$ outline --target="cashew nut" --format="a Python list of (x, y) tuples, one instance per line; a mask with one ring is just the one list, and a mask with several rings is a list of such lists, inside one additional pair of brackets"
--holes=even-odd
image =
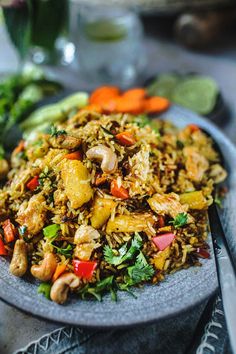
[(56, 269), (57, 265), (56, 258), (54, 254), (52, 253), (46, 253), (44, 258), (41, 264), (37, 265), (33, 265), (31, 268), (31, 274), (36, 278), (42, 281), (46, 281), (44, 282), (51, 280), (52, 277)]
[(117, 169), (118, 163), (117, 155), (112, 151), (112, 149), (107, 147), (103, 145), (99, 145), (89, 149), (86, 154), (86, 156), (90, 159), (95, 159), (101, 161), (101, 168), (104, 172), (109, 173), (113, 173)]
[(69, 290), (74, 290), (78, 288), (80, 284), (80, 279), (73, 273), (66, 273), (62, 275), (53, 283), (50, 294), (51, 300), (59, 304), (63, 304), (67, 299), (68, 294)]
[(14, 247), (13, 256), (10, 265), (9, 269), (12, 274), (16, 276), (21, 277), (26, 273), (28, 267), (27, 252), (27, 247), (26, 243), (22, 240), (17, 240)]

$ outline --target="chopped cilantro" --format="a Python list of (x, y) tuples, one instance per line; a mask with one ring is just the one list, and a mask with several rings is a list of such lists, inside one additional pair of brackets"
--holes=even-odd
[(131, 260), (140, 249), (142, 245), (142, 240), (139, 234), (137, 233), (136, 233), (133, 240), (132, 241), (129, 250), (126, 242), (118, 251), (119, 255), (115, 255), (115, 254), (112, 248), (107, 245), (104, 248), (104, 252), (105, 260), (110, 264), (117, 266), (124, 262)]
[(171, 225), (172, 223), (175, 228), (179, 228), (182, 227), (187, 224), (188, 217), (186, 212), (185, 214), (184, 212), (182, 213), (180, 213), (174, 218), (175, 219), (169, 222)]
[(53, 124), (51, 127), (51, 136), (53, 137), (57, 137), (61, 135), (67, 134), (68, 133), (64, 130), (57, 130), (57, 129)]
[(153, 120), (149, 119), (147, 115), (143, 114), (136, 117), (135, 118), (134, 122), (141, 128), (145, 127), (146, 126), (150, 126), (151, 128), (156, 134), (157, 136), (161, 135), (159, 133), (159, 129), (157, 127), (155, 120)]
[(43, 233), (45, 237), (51, 241), (53, 241), (57, 238), (58, 234), (58, 232), (60, 229), (60, 225), (56, 224), (53, 224), (48, 226), (44, 228), (43, 229)]
[(153, 276), (155, 272), (153, 268), (147, 261), (145, 257), (141, 251), (140, 251), (139, 255), (138, 255), (134, 264), (134, 265), (127, 268), (128, 274), (125, 278), (125, 283), (128, 287), (129, 286), (135, 285), (141, 283), (141, 282), (150, 280)]
[(73, 249), (74, 247), (70, 244), (69, 244), (64, 248), (59, 247), (54, 245), (53, 243), (52, 246), (57, 250), (57, 254), (58, 253), (65, 256), (67, 258), (71, 258), (72, 256)]
[(48, 300), (52, 300), (50, 299), (50, 295), (51, 287), (52, 285), (48, 283), (41, 283), (38, 288), (37, 292), (40, 294), (43, 294)]
[(102, 299), (103, 294), (107, 292), (108, 291), (110, 291), (112, 300), (116, 301), (116, 290), (114, 282), (114, 276), (110, 276), (100, 281), (94, 286), (90, 286), (92, 285), (88, 284), (80, 290), (78, 292), (81, 296), (83, 300), (86, 296), (92, 295), (99, 301), (103, 300)]

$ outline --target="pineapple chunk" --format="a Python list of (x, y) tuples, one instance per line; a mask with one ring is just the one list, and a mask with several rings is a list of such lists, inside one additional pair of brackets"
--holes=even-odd
[(114, 218), (114, 220), (109, 220), (107, 224), (106, 231), (109, 235), (113, 232), (117, 232), (117, 233), (121, 232), (128, 233), (147, 231), (148, 229), (148, 224), (149, 224), (153, 225), (155, 221), (152, 215), (148, 214), (149, 213), (141, 214), (135, 213), (137, 214), (123, 215), (119, 215)]
[(170, 256), (170, 246), (165, 249), (166, 250), (160, 251), (155, 255), (153, 259), (154, 265), (156, 269), (161, 270), (163, 269), (167, 258)]
[(72, 208), (76, 209), (80, 207), (91, 199), (93, 195), (93, 191), (90, 184), (90, 178), (89, 173), (85, 165), (81, 162), (77, 160), (70, 160), (66, 159), (61, 162), (61, 175), (64, 185), (65, 189), (65, 193), (69, 200)]
[(199, 191), (195, 191), (181, 194), (180, 197), (180, 201), (182, 204), (186, 204), (188, 205), (190, 209), (201, 210), (207, 208), (208, 204), (208, 203), (202, 191), (201, 190)]
[(95, 229), (99, 229), (100, 228), (106, 223), (110, 216), (113, 209), (116, 207), (117, 203), (111, 199), (99, 197), (97, 197), (94, 202), (92, 212), (91, 220), (91, 224)]

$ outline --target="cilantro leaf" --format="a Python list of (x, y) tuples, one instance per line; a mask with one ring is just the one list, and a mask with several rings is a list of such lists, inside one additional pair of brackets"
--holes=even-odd
[(52, 246), (58, 251), (56, 252), (63, 255), (67, 258), (71, 258), (72, 257), (72, 253), (74, 248), (71, 244), (68, 244), (67, 247), (63, 248), (61, 248), (52, 244)]
[(187, 224), (188, 217), (186, 212), (185, 214), (184, 212), (182, 213), (180, 213), (174, 218), (175, 219), (169, 222), (171, 225), (172, 223), (175, 228), (179, 228), (182, 227)]
[(118, 251), (119, 255), (115, 255), (115, 253), (111, 247), (107, 245), (104, 248), (104, 252), (105, 260), (110, 264), (117, 266), (123, 263), (124, 262), (131, 260), (140, 249), (142, 245), (142, 240), (139, 234), (135, 233), (134, 239), (132, 241), (129, 250), (126, 242)]
[(112, 300), (116, 300), (116, 292), (114, 284), (114, 276), (110, 276), (106, 278), (103, 278), (105, 279), (99, 281), (95, 286), (92, 286), (88, 284), (84, 287), (81, 289), (78, 292), (81, 296), (83, 300), (86, 296), (92, 295), (99, 301), (103, 300), (102, 299), (103, 294), (108, 291), (112, 292), (111, 293)]
[(141, 251), (137, 257), (134, 265), (127, 268), (128, 273), (128, 277), (126, 277), (125, 281), (128, 286), (135, 285), (141, 283), (141, 282), (150, 280), (154, 274), (155, 271), (154, 271), (153, 267), (149, 264), (148, 263), (145, 257)]
[(41, 283), (38, 288), (37, 291), (39, 295), (40, 293), (44, 295), (48, 300), (51, 300), (50, 295), (50, 293), (52, 285), (48, 283)]
[(214, 202), (219, 206), (217, 207), (222, 208), (222, 198), (218, 195), (216, 195), (214, 199)]
[(57, 130), (56, 126), (52, 125), (51, 128), (51, 136), (53, 137), (57, 137), (61, 135), (67, 134), (68, 133), (64, 130)]

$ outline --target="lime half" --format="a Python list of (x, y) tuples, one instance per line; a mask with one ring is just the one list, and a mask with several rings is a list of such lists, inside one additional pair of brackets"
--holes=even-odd
[(178, 104), (196, 112), (204, 115), (209, 114), (214, 109), (219, 91), (219, 89), (215, 81), (210, 78), (206, 77), (199, 76), (197, 77), (190, 77), (185, 79), (176, 86), (173, 92), (172, 101)]
[(118, 41), (124, 39), (127, 35), (127, 30), (124, 24), (119, 23), (114, 20), (98, 20), (100, 21), (93, 22), (86, 24), (85, 28), (84, 30), (86, 35), (90, 40), (102, 42), (113, 41)]

